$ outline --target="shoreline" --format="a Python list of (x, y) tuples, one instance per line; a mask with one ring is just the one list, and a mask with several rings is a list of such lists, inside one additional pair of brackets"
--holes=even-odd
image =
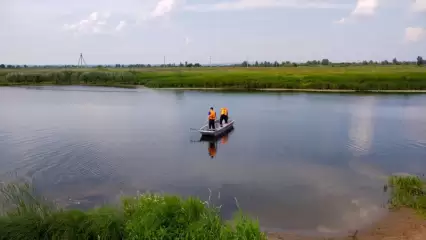
[(381, 240), (385, 239), (412, 240), (421, 240), (426, 239), (426, 222), (423, 217), (412, 209), (406, 208), (395, 210), (389, 210), (388, 214), (378, 221), (365, 228), (352, 231), (353, 232), (347, 232), (346, 236), (335, 236), (324, 234), (312, 236), (294, 234), (286, 232), (267, 232), (268, 239), (271, 240), (325, 240), (346, 240), (350, 239), (363, 240)]
[(296, 93), (360, 93), (401, 94), (426, 94), (426, 90), (366, 90), (344, 89), (300, 89), (278, 88), (255, 88), (251, 89), (241, 88), (214, 88), (192, 87), (176, 87), (170, 88), (164, 87), (148, 87), (141, 85), (107, 84), (42, 84), (21, 84), (1, 85), (0, 83), (0, 88), (3, 87), (62, 87), (71, 86), (94, 87), (110, 87), (115, 88), (138, 89), (165, 90), (182, 91), (195, 91), (218, 92), (271, 92), (280, 93), (278, 92), (289, 93), (293, 92)]
[(226, 88), (191, 88), (187, 87), (177, 88), (151, 88), (143, 86), (137, 86), (136, 88), (152, 89), (157, 90), (174, 90), (197, 91), (224, 91), (247, 92), (308, 92), (331, 93), (426, 93), (426, 90), (357, 90), (335, 89), (298, 89), (276, 88), (272, 88), (250, 89)]

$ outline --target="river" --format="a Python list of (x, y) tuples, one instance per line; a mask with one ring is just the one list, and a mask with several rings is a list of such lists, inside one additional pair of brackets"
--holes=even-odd
[[(148, 191), (200, 196), (222, 206), (223, 215), (228, 218), (239, 207), (252, 216), (258, 218), (263, 227), (274, 230), (314, 233), (343, 233), (366, 225), (383, 216), (388, 193), (384, 192), (386, 177), (394, 173), (424, 174), (426, 167), (426, 95), (351, 94), (281, 93), (234, 93), (81, 87), (63, 87), (0, 88), (0, 181), (22, 180), (29, 181), (40, 193), (64, 206), (85, 209), (99, 204), (116, 202), (120, 196)], [(218, 109), (223, 106), (228, 107), (231, 118), (235, 120), (235, 129), (224, 139), (214, 142), (200, 141), (199, 133), (190, 129), (200, 127), (206, 120), (210, 105)], [(217, 154), (212, 158), (210, 153), (215, 149)]]

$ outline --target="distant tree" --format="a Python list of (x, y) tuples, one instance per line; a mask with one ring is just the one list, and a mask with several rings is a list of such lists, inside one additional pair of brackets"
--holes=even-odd
[(181, 62), (180, 61), (179, 67), (184, 67), (184, 64)]
[(395, 65), (399, 65), (399, 63), (397, 59), (395, 57), (392, 61), (393, 64)]
[(241, 65), (243, 67), (247, 67), (248, 66), (248, 62), (247, 61), (243, 61)]
[(422, 57), (420, 56), (418, 56), (417, 59), (417, 65), (420, 66), (424, 64), (424, 61)]
[(374, 65), (374, 63), (371, 59), (368, 63), (370, 65)]
[(191, 67), (189, 68), (193, 67), (193, 64), (192, 63), (188, 63), (187, 65), (186, 63), (186, 67)]
[(279, 64), (276, 60), (273, 64), (274, 67), (279, 67)]
[(122, 66), (120, 64), (116, 64), (115, 66), (116, 68), (120, 68)]
[(294, 66), (292, 67), (298, 67), (298, 64), (296, 63), (291, 64)]
[(365, 59), (363, 62), (362, 60), (362, 65), (368, 65), (369, 64)]
[(3, 69), (7, 67), (3, 64), (1, 64), (0, 67), (1, 68)]
[(257, 60), (255, 63), (255, 67), (258, 67), (259, 66), (259, 62)]
[(380, 63), (383, 65), (389, 65), (389, 62), (386, 60), (385, 60)]
[(331, 62), (327, 59), (322, 59), (321, 64), (322, 65), (329, 65), (330, 63)]
[(196, 64), (195, 62), (194, 67), (201, 67), (201, 64), (197, 63)]

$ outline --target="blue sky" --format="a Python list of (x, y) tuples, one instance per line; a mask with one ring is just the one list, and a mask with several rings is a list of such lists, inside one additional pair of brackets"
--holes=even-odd
[(210, 55), (213, 63), (240, 62), (247, 59), (251, 61), (301, 61), (328, 58), (332, 61), (389, 60), (395, 57), (401, 60), (414, 60), (419, 55), (426, 57), (426, 0), (120, 0), (63, 1), (53, 0), (2, 0), (0, 11), (0, 38), (3, 46), (0, 50), (0, 62), (15, 64), (76, 64), (81, 51), (89, 64), (140, 63), (162, 63), (165, 55), (167, 62), (193, 62), (208, 63)]

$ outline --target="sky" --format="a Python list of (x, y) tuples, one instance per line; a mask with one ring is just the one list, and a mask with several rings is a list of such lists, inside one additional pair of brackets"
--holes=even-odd
[(426, 0), (119, 0), (76, 0), (72, 1), (50, 0), (0, 0), (0, 64), (77, 64), (81, 52), (88, 64), (129, 64), (133, 63), (148, 64), (158, 64), (163, 62), (165, 55), (167, 63), (196, 62), (207, 64), (211, 60), (213, 64), (241, 62), (245, 60), (254, 61), (290, 61), (299, 62), (327, 58), (335, 62), (345, 61), (382, 60), (396, 58), (400, 60), (414, 60), (419, 56), (426, 56)]

